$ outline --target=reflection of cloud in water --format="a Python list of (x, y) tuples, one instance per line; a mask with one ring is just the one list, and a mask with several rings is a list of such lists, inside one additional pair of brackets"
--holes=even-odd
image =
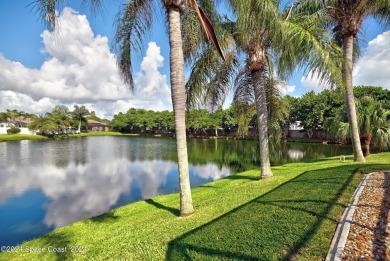
[(297, 149), (289, 149), (287, 153), (288, 153), (290, 159), (294, 160), (298, 160), (303, 158), (305, 154), (306, 153), (302, 151)]
[(60, 227), (86, 217), (94, 216), (108, 211), (117, 201), (121, 194), (129, 191), (132, 179), (128, 172), (128, 162), (125, 160), (109, 161), (104, 164), (88, 164), (84, 166), (76, 166), (72, 165), (67, 168), (66, 179), (59, 179), (55, 182), (55, 186), (43, 189), (46, 195), (54, 201), (48, 206), (45, 218), (45, 224)]
[[(51, 202), (48, 206), (44, 221), (46, 225), (50, 226), (61, 227), (80, 219), (100, 214), (109, 210), (111, 206), (115, 204), (121, 194), (129, 191), (132, 178), (128, 171), (129, 163), (126, 159), (103, 162), (103, 165), (96, 162), (84, 165), (78, 165), (70, 164), (64, 169), (59, 169), (54, 166), (50, 165), (39, 166), (39, 171), (29, 172), (32, 167), (23, 166), (17, 169), (13, 167), (6, 169), (7, 176), (0, 185), (0, 202), (5, 201), (8, 197), (22, 194), (26, 191), (36, 188), (40, 188)], [(38, 169), (37, 165), (34, 169)]]
[[(85, 164), (77, 164), (74, 160), (62, 167), (54, 166), (51, 161), (34, 162), (28, 161), (19, 165), (13, 164), (6, 165), (0, 171), (1, 176), (0, 189), (0, 204), (6, 202), (9, 198), (22, 195), (31, 189), (40, 189), (49, 200), (45, 207), (46, 211), (44, 219), (44, 223), (49, 226), (61, 227), (81, 219), (98, 215), (106, 212), (116, 205), (122, 195), (126, 194), (130, 195), (133, 186), (140, 194), (132, 194), (132, 200), (144, 199), (153, 197), (160, 194), (173, 192), (178, 187), (177, 163), (158, 160), (135, 161), (131, 162), (125, 158), (113, 158), (109, 156), (105, 158), (100, 155), (93, 155), (96, 157), (90, 157)], [(205, 165), (190, 165), (192, 174), (205, 180), (202, 183), (231, 175), (230, 169), (224, 167), (220, 168), (211, 162)], [(170, 178), (168, 183), (168, 177), (171, 173), (176, 178)], [(100, 144), (100, 149), (105, 150), (104, 144)], [(38, 201), (37, 208), (41, 206), (42, 202)]]
[(159, 195), (158, 188), (166, 183), (167, 177), (170, 172), (175, 171), (177, 172), (177, 164), (172, 162), (156, 161), (136, 161), (131, 163), (130, 169), (133, 176), (137, 183), (141, 189), (142, 198), (147, 199)]
[(205, 165), (191, 165), (190, 167), (195, 173), (195, 175), (207, 180), (215, 180), (220, 179), (224, 177), (232, 175), (232, 173), (229, 168), (228, 168), (224, 166), (220, 168), (216, 165), (213, 163), (208, 163)]

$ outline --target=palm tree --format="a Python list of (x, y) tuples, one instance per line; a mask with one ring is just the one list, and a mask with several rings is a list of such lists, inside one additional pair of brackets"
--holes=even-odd
[(52, 132), (57, 130), (57, 125), (51, 116), (51, 115), (52, 114), (48, 113), (42, 116), (38, 116), (34, 117), (30, 123), (28, 125), (28, 129), (31, 130), (37, 130), (42, 133), (48, 132)]
[[(362, 150), (365, 157), (370, 156), (370, 147), (372, 143), (382, 149), (386, 149), (390, 148), (390, 110), (384, 108), (382, 102), (376, 102), (372, 97), (366, 96), (356, 101), (358, 124), (360, 134), (359, 141), (362, 147)], [(325, 128), (330, 136), (337, 138), (341, 140), (346, 140), (350, 135), (351, 130), (345, 114), (346, 110), (345, 106), (341, 106), (338, 110), (335, 116), (325, 120)]]
[[(277, 72), (283, 80), (295, 70), (296, 66), (301, 66), (308, 63), (308, 68), (312, 68), (321, 74), (321, 80), (332, 83), (340, 81), (337, 72), (338, 66), (337, 62), (341, 52), (326, 36), (326, 31), (319, 27), (321, 21), (312, 16), (297, 17), (288, 12), (279, 13), (279, 2), (271, 0), (257, 1), (253, 0), (243, 1), (229, 1), (236, 18), (235, 22), (226, 22), (224, 27), (231, 31), (230, 41), (227, 40), (227, 49), (232, 52), (226, 55), (228, 62), (224, 65), (213, 60), (214, 55), (206, 56), (210, 52), (205, 52), (196, 62), (189, 80), (187, 84), (189, 95), (203, 93), (198, 90), (214, 82), (223, 85), (228, 81), (225, 77), (230, 77), (232, 71), (225, 67), (236, 66), (241, 54), (245, 56), (245, 67), (238, 70), (238, 81), (236, 81), (237, 89), (241, 94), (254, 100), (256, 106), (258, 131), (260, 148), (261, 178), (265, 178), (273, 175), (270, 167), (269, 152), (268, 115), (267, 106), (271, 104), (267, 101), (267, 86), (275, 86), (273, 65), (278, 68)], [(190, 98), (189, 102), (196, 100)], [(202, 70), (199, 68), (207, 68)]]
[(353, 91), (353, 83), (352, 78), (354, 53), (355, 55), (356, 40), (361, 30), (361, 26), (365, 19), (369, 17), (373, 17), (384, 23), (390, 23), (390, 1), (386, 0), (374, 0), (370, 1), (362, 0), (301, 0), (298, 6), (298, 9), (314, 12), (327, 17), (326, 24), (333, 30), (336, 40), (343, 46), (343, 54), (345, 61), (342, 71), (346, 96), (345, 94), (347, 109), (348, 120), (350, 124), (354, 154), (354, 160), (360, 162), (365, 162), (360, 143), (359, 136), (358, 120), (356, 114), (355, 101)]
[[(128, 3), (119, 15), (117, 26), (116, 43), (119, 50), (119, 67), (126, 82), (132, 87), (133, 81), (131, 70), (131, 50), (139, 46), (142, 40), (142, 36), (145, 32), (151, 26), (153, 17), (152, 13), (158, 10), (165, 10), (167, 14), (168, 25), (169, 29), (170, 57), (170, 70), (171, 92), (175, 124), (175, 134), (177, 147), (180, 187), (180, 212), (182, 216), (193, 214), (193, 208), (189, 176), (186, 138), (185, 115), (185, 104), (186, 98), (184, 76), (184, 61), (181, 26), (181, 16), (182, 12), (191, 13), (187, 7), (189, 5), (198, 18), (205, 32), (223, 58), (222, 52), (218, 44), (216, 36), (209, 20), (202, 9), (200, 8), (195, 0), (165, 0), (161, 1), (145, 0), (134, 1)], [(163, 4), (159, 7), (153, 6), (153, 4)]]
[(75, 105), (74, 107), (74, 111), (72, 113), (75, 118), (79, 120), (78, 129), (78, 133), (80, 133), (81, 129), (81, 123), (85, 116), (89, 114), (89, 111), (84, 107), (86, 106), (81, 106)]
[[(222, 57), (223, 57), (222, 51), (219, 47), (216, 36), (209, 20), (205, 13), (198, 5), (196, 0), (129, 0), (123, 7), (118, 15), (115, 41), (118, 51), (118, 65), (124, 80), (133, 90), (134, 85), (133, 80), (131, 55), (132, 51), (142, 49), (143, 36), (152, 26), (154, 14), (158, 13), (159, 11), (166, 12), (169, 30), (170, 56), (170, 71), (171, 91), (175, 123), (176, 138), (180, 185), (180, 212), (182, 216), (193, 214), (193, 208), (189, 176), (185, 124), (185, 104), (186, 98), (184, 76), (184, 63), (181, 24), (181, 14), (184, 12), (190, 13), (187, 7), (190, 6), (207, 35)], [(55, 25), (55, 8), (61, 0), (36, 0), (39, 12), (45, 17), (49, 17), (49, 21), (52, 26)], [(91, 6), (98, 6), (101, 2), (98, 0), (90, 0)], [(209, 1), (203, 0), (200, 3), (205, 3), (206, 7)]]

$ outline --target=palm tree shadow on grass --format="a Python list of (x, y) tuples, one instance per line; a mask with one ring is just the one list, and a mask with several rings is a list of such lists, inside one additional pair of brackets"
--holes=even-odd
[(108, 212), (98, 216), (90, 218), (91, 221), (99, 223), (110, 223), (118, 221), (119, 217), (120, 216), (116, 216), (114, 211), (109, 211), (111, 212)]
[(165, 210), (171, 213), (176, 216), (180, 216), (180, 212), (179, 209), (172, 208), (161, 204), (157, 202), (152, 199), (148, 199), (146, 200), (145, 201), (145, 202), (156, 207), (156, 208)]
[[(325, 171), (326, 175), (319, 176), (324, 170), (308, 171), (265, 194), (233, 210), (208, 223), (180, 236), (169, 243), (166, 255), (166, 260), (217, 259), (258, 260), (287, 260), (294, 259), (308, 246), (318, 230), (326, 220), (326, 225), (332, 224), (336, 227), (338, 220), (334, 213), (334, 208), (339, 208), (336, 212), (341, 212), (345, 205), (338, 203), (347, 188), (351, 193), (357, 185), (351, 186), (355, 171), (362, 165), (345, 165), (340, 167), (330, 168)], [(320, 248), (312, 250), (322, 257), (326, 255), (328, 245), (320, 244)], [(319, 182), (322, 178), (326, 182)]]

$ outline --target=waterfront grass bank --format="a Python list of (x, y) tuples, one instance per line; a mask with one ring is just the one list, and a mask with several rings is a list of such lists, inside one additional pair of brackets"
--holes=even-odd
[(43, 140), (47, 139), (47, 137), (39, 135), (25, 134), (0, 134), (0, 142), (8, 141), (12, 141), (29, 140)]
[[(249, 170), (227, 178), (206, 184), (193, 190), (193, 198), (196, 212), (191, 216), (183, 218), (178, 216), (179, 194), (172, 194), (134, 203), (111, 211), (101, 216), (84, 220), (54, 231), (21, 245), (19, 253), (0, 253), (0, 260), (61, 260), (66, 259), (89, 260), (119, 260), (177, 260), (192, 259), (196, 260), (213, 259), (258, 259), (263, 260), (296, 259), (317, 260), (325, 257), (339, 219), (352, 194), (365, 173), (379, 170), (390, 169), (390, 153), (373, 154), (365, 164), (352, 162), (352, 155), (343, 163), (337, 157), (308, 162), (292, 163), (272, 168), (275, 176), (264, 180), (259, 180), (259, 170)], [(66, 247), (66, 252), (48, 252), (50, 247), (60, 249)], [(34, 253), (24, 252), (33, 249), (42, 249), (46, 252)]]

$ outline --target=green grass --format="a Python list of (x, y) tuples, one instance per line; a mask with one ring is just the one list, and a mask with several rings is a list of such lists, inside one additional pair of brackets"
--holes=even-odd
[(71, 137), (75, 137), (92, 136), (138, 136), (141, 134), (125, 134), (118, 132), (106, 131), (108, 132), (84, 132), (77, 134), (70, 134), (65, 136)]
[[(49, 138), (53, 138), (53, 136), (48, 137), (40, 135), (20, 134), (14, 134), (10, 135), (6, 134), (0, 134), (0, 142), (5, 141), (10, 141), (31, 140), (45, 140)], [(119, 132), (85, 132), (87, 133), (73, 134), (61, 134), (54, 137), (55, 138), (78, 137), (91, 136), (140, 136), (140, 134), (123, 134)]]
[[(178, 216), (179, 194), (172, 194), (134, 203), (111, 211), (101, 216), (84, 220), (54, 231), (34, 240), (22, 244), (23, 249), (34, 247), (46, 248), (50, 247), (67, 247), (67, 253), (0, 253), (0, 260), (61, 260), (65, 259), (90, 260), (185, 260), (225, 260), (229, 259), (240, 260), (287, 260), (291, 259), (306, 260), (321, 260), (326, 256), (332, 237), (340, 217), (362, 177), (361, 172), (368, 172), (386, 169), (390, 169), (390, 153), (373, 154), (366, 164), (353, 163), (350, 155), (345, 162), (340, 162), (337, 157), (309, 162), (294, 163), (273, 167), (274, 177), (258, 181), (259, 170), (251, 170), (192, 189), (196, 212), (191, 216), (183, 218)], [(71, 253), (71, 246), (86, 246), (87, 252)]]
[(39, 135), (23, 134), (9, 134), (11, 135), (5, 134), (0, 134), (0, 142), (5, 141), (12, 141), (29, 140), (43, 140), (47, 139), (47, 137)]
[(327, 143), (327, 140), (325, 139), (308, 138), (286, 138), (285, 141), (290, 142), (308, 143)]

